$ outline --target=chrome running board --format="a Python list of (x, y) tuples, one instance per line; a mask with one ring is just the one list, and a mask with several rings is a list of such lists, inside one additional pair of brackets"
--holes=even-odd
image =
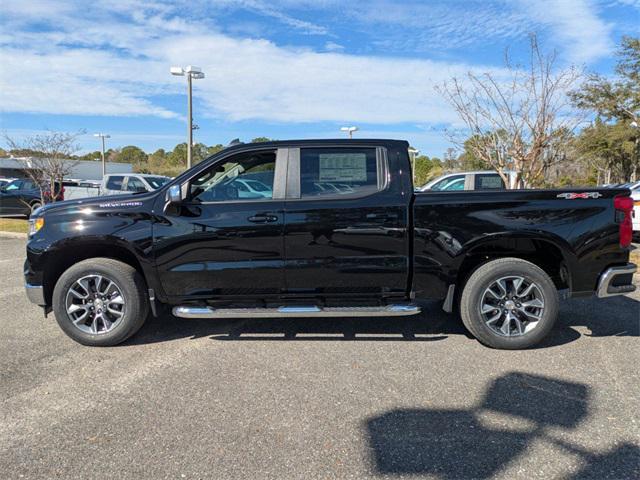
[(403, 316), (419, 314), (421, 310), (417, 305), (399, 305), (360, 307), (328, 307), (306, 306), (283, 306), (275, 308), (219, 308), (191, 306), (178, 306), (173, 308), (173, 315), (182, 318), (272, 318), (295, 317), (374, 317)]

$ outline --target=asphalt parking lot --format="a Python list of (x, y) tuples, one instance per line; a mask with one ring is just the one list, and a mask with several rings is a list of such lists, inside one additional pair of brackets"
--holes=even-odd
[(138, 335), (120, 347), (99, 349), (84, 347), (65, 337), (51, 316), (45, 320), (39, 309), (27, 302), (21, 282), (25, 240), (0, 238), (0, 419), (0, 469), (2, 478), (188, 478), (244, 479), (417, 478), (455, 479), (462, 478), (638, 478), (640, 474), (639, 360), (640, 294), (603, 300), (590, 299), (565, 301), (552, 337), (537, 349), (515, 352), (489, 350), (467, 336), (458, 322), (442, 313), (434, 303), (418, 319), (371, 319), (195, 321), (166, 317), (150, 320)]

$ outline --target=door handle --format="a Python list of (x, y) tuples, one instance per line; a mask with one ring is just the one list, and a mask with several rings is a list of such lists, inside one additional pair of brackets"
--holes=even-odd
[(248, 221), (255, 223), (265, 223), (276, 222), (278, 219), (278, 217), (274, 215), (260, 214), (258, 215), (252, 216), (247, 218)]

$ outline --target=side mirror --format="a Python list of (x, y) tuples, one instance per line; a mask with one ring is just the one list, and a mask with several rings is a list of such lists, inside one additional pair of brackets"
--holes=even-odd
[(166, 198), (167, 204), (176, 204), (181, 203), (183, 199), (180, 185), (173, 185), (167, 190)]

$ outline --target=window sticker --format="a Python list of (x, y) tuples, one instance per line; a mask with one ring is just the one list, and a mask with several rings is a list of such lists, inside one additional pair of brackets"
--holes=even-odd
[(321, 153), (319, 156), (319, 181), (324, 182), (338, 181), (345, 182), (367, 182), (367, 158), (365, 153)]

